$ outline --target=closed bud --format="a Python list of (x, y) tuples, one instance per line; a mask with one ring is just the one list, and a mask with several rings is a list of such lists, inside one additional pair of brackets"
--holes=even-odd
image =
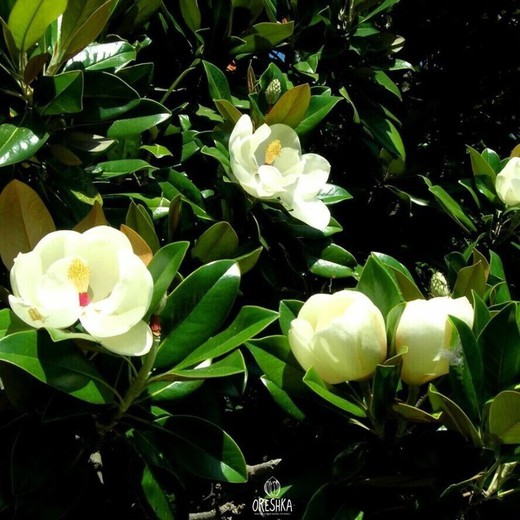
[(432, 276), (430, 282), (429, 290), (432, 297), (436, 297), (449, 296), (450, 292), (449, 288), (448, 283), (444, 275), (440, 271), (436, 271)]
[(453, 326), (448, 316), (453, 316), (465, 322), (470, 328), (473, 324), (474, 312), (468, 299), (464, 297), (454, 299), (445, 297), (435, 297), (429, 300), (415, 300), (408, 302), (401, 316), (396, 332), (395, 341), (397, 353), (403, 352), (401, 378), (406, 384), (418, 386), (448, 373), (450, 364), (457, 360), (460, 347), (458, 340), (453, 338)]
[(331, 384), (354, 380), (362, 380), (371, 376), (378, 365), (386, 359), (387, 343), (384, 319), (380, 311), (366, 295), (353, 290), (343, 290), (332, 294), (317, 294), (310, 297), (300, 310), (297, 318), (292, 321), (288, 337), (291, 349), (301, 366), (306, 370), (313, 367), (324, 381)]
[(520, 157), (515, 157), (510, 159), (506, 165), (497, 176), (495, 185), (497, 194), (504, 204), (508, 206), (520, 206)]
[(279, 98), (281, 94), (281, 82), (277, 79), (273, 79), (270, 83), (266, 89), (265, 94), (266, 100), (269, 105), (274, 105)]

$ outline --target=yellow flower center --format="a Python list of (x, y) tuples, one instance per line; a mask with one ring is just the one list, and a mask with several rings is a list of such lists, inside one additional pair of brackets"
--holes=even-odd
[(282, 145), (280, 140), (276, 139), (269, 144), (266, 149), (264, 162), (266, 165), (270, 165), (277, 159), (280, 154), (282, 150)]
[(68, 268), (67, 275), (69, 279), (73, 283), (80, 294), (88, 292), (89, 281), (90, 277), (90, 268), (81, 260), (75, 257), (72, 261)]

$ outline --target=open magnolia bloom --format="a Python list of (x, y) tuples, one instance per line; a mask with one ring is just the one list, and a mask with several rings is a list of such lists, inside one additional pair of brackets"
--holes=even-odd
[(261, 125), (254, 133), (252, 121), (248, 115), (243, 115), (236, 124), (231, 134), (229, 144), (231, 169), (236, 179), (247, 193), (261, 200), (278, 200), (296, 218), (317, 229), (324, 229), (330, 221), (330, 213), (326, 205), (317, 197), (324, 187), (328, 179), (330, 171), (330, 163), (319, 155), (310, 153), (302, 155), (300, 142), (297, 134), (292, 128), (285, 124)]
[(520, 157), (515, 157), (510, 159), (504, 167), (496, 177), (496, 190), (499, 197), (507, 206), (520, 206)]
[(149, 326), (142, 320), (150, 305), (153, 289), (153, 279), (145, 265), (134, 252), (128, 238), (121, 232), (107, 226), (98, 226), (81, 233), (66, 230), (53, 232), (43, 237), (31, 252), (18, 254), (10, 274), (13, 294), (9, 296), (9, 302), (15, 314), (34, 328), (68, 328), (79, 320), (84, 329), (107, 349), (121, 355), (137, 356), (146, 354), (152, 346), (153, 337)]

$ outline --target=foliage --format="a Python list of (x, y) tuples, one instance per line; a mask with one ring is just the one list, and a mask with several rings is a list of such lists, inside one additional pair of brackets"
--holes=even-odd
[[(444, 56), (451, 43), (417, 36), (444, 20), (446, 6), (431, 7), (392, 0), (182, 0), (170, 3), (153, 0), (10, 0), (0, 4), (0, 304), (0, 513), (15, 518), (87, 518), (101, 510), (130, 518), (181, 519), (214, 510), (214, 516), (246, 517), (265, 497), (290, 503), (297, 518), (397, 518), (436, 514), (440, 518), (478, 518), (489, 513), (505, 517), (518, 507), (520, 345), (517, 268), (519, 208), (505, 203), (497, 192), (496, 177), (518, 151), (507, 130), (495, 139), (483, 120), (510, 97), (508, 67), (487, 105), (446, 151), (456, 132), (441, 115), (429, 125), (410, 116), (421, 106), (419, 93), (437, 89), (435, 53)], [(33, 327), (19, 319), (9, 303), (20, 277), (10, 274), (19, 254), (31, 252), (42, 238), (58, 230), (86, 231), (106, 224), (122, 231), (154, 281), (151, 302), (144, 318), (154, 335), (151, 350), (143, 356), (121, 356), (109, 351), (78, 322), (63, 328)], [(388, 355), (366, 380), (328, 384), (313, 366), (304, 372), (290, 348), (291, 324), (311, 295), (348, 288), (365, 294), (385, 319)], [(475, 315), (471, 326), (456, 317), (449, 318), (450, 372), (418, 388), (401, 381), (401, 367), (409, 346), (398, 346), (396, 334), (407, 301), (440, 296), (469, 299)], [(255, 131), (277, 131), (279, 139), (242, 148), (239, 162), (229, 138), (243, 115), (249, 116)], [(328, 226), (317, 228), (294, 212), (298, 197), (331, 211)], [(278, 173), (266, 196), (254, 160)], [(254, 165), (243, 183), (235, 165)], [(453, 71), (461, 62), (439, 62), (439, 70)], [(487, 86), (493, 71), (474, 68)], [(490, 18), (473, 11), (482, 31)], [(67, 283), (56, 270), (51, 286)], [(414, 16), (418, 9), (431, 10), (435, 17)], [(306, 161), (324, 166), (317, 177)], [(488, 6), (486, 13), (497, 17), (498, 7)], [(408, 48), (395, 27), (412, 41)], [(500, 15), (501, 24), (510, 28), (509, 17)], [(456, 9), (450, 27), (463, 15)], [(444, 158), (429, 163), (441, 149)]]

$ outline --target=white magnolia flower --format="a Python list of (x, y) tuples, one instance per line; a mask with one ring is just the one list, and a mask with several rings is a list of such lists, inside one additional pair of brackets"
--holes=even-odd
[(407, 352), (402, 356), (402, 370), (401, 377), (403, 381), (410, 385), (420, 385), (448, 373), (450, 364), (456, 358), (458, 345), (451, 342), (453, 325), (447, 316), (453, 316), (463, 321), (469, 326), (473, 326), (474, 312), (469, 300), (465, 297), (454, 299), (444, 296), (433, 298), (429, 300), (415, 300), (407, 303), (397, 327), (395, 341), (398, 354), (406, 348)]
[(516, 206), (520, 205), (520, 157), (514, 157), (509, 160), (505, 166), (497, 176), (495, 185), (497, 194), (504, 204), (511, 206)]
[(16, 258), (10, 275), (13, 294), (8, 297), (13, 312), (25, 322), (33, 327), (64, 328), (70, 327), (79, 319), (84, 329), (110, 351), (123, 355), (143, 355), (150, 350), (153, 338), (150, 328), (142, 319), (150, 305), (153, 289), (153, 278), (143, 263), (134, 253), (127, 237), (121, 232), (107, 226), (97, 226), (81, 234), (74, 231), (57, 231), (46, 235), (30, 253), (20, 253)]
[(300, 141), (295, 131), (287, 125), (277, 124), (270, 126), (263, 124), (254, 133), (252, 121), (248, 115), (243, 115), (236, 124), (231, 134), (229, 144), (231, 169), (236, 179), (247, 193), (260, 200), (278, 200), (296, 218), (317, 229), (324, 229), (330, 221), (330, 213), (327, 207), (317, 196), (325, 186), (330, 172), (330, 163), (319, 155), (310, 153), (302, 155)]
[(308, 299), (300, 310), (297, 318), (292, 321), (288, 336), (290, 346), (294, 355), (302, 367), (307, 370), (312, 366), (324, 381), (334, 384), (351, 380), (362, 380), (372, 375), (378, 365), (386, 359), (387, 343), (384, 318), (379, 310), (367, 296), (355, 290), (343, 290), (332, 294), (315, 294)]

